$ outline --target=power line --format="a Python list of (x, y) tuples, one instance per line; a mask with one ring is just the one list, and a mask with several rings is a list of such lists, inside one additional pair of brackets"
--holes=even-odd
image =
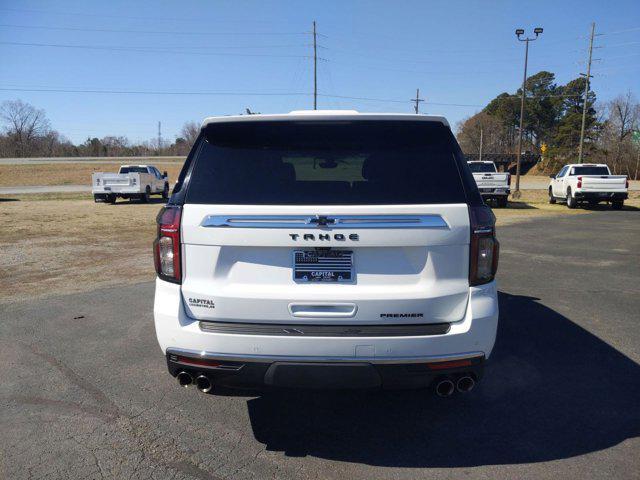
[(307, 55), (279, 54), (239, 53), (205, 52), (198, 52), (179, 50), (163, 49), (151, 47), (131, 47), (109, 46), (85, 45), (55, 44), (18, 42), (8, 42), (0, 41), (0, 44), (17, 46), (40, 47), (79, 49), (97, 50), (106, 51), (118, 51), (142, 53), (164, 53), (184, 55), (213, 56), (261, 57), (280, 58), (313, 58)]
[[(313, 96), (313, 92), (241, 92), (219, 91), (162, 91), (140, 90), (120, 90), (86, 89), (43, 87), (38, 88), (4, 87), (0, 87), (0, 91), (32, 92), (53, 93), (79, 93), (102, 94), (146, 95), (166, 95), (189, 96), (290, 96)], [(407, 104), (406, 100), (380, 98), (368, 97), (362, 97), (317, 93), (318, 97), (355, 100), (388, 103)], [(425, 101), (426, 105), (460, 107), (482, 107), (485, 105), (475, 104), (446, 103)]]
[[(99, 14), (94, 14), (71, 12), (66, 11), (64, 12), (51, 11), (47, 10), (27, 9), (4, 8), (0, 8), (0, 10), (5, 11), (21, 13), (35, 13), (48, 15), (71, 16), (89, 17), (122, 19), (133, 20), (156, 21), (164, 21), (173, 22), (178, 21), (191, 22), (204, 20), (202, 17), (182, 18), (174, 17), (168, 18), (144, 16), (128, 16)], [(225, 23), (240, 23), (245, 24), (250, 22), (255, 23), (267, 23), (267, 21), (248, 20), (245, 18), (235, 21), (227, 19), (224, 20)]]
[[(640, 31), (640, 27), (636, 27), (635, 28), (623, 29), (623, 30), (608, 32), (598, 34), (600, 35), (609, 35), (625, 33), (637, 31)], [(586, 38), (584, 37), (583, 37), (581, 38)]]
[(311, 95), (310, 93), (298, 92), (234, 92), (222, 91), (218, 92), (212, 91), (154, 91), (132, 90), (112, 90), (90, 89), (49, 88), (16, 88), (0, 87), (0, 91), (42, 92), (55, 93), (86, 93), (109, 94), (157, 95), (182, 95), (195, 96), (199, 95), (206, 96), (220, 96), (224, 95), (231, 96), (307, 96)]
[[(340, 99), (346, 99), (377, 102), (407, 104), (407, 100), (389, 99), (376, 98), (368, 97), (359, 97), (342, 95), (330, 94), (323, 94), (319, 93), (318, 96), (325, 97)], [(466, 107), (482, 107), (485, 105), (473, 104), (443, 103), (426, 101), (425, 101), (423, 102), (428, 105), (441, 106)]]
[(618, 44), (610, 45), (605, 45), (597, 48), (608, 48), (623, 47), (640, 44), (640, 41), (633, 41), (635, 42), (630, 42)]
[(178, 35), (197, 36), (237, 36), (242, 35), (259, 36), (264, 35), (285, 36), (308, 35), (308, 32), (251, 32), (247, 31), (237, 32), (231, 32), (177, 31), (139, 30), (121, 29), (86, 28), (82, 27), (56, 27), (37, 25), (26, 25), (0, 24), (0, 27), (15, 28), (52, 30), (61, 31), (73, 31), (103, 33), (123, 33), (146, 34)]

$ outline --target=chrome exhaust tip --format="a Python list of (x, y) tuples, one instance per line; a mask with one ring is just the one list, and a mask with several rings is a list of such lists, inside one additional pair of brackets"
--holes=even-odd
[(184, 371), (182, 371), (177, 374), (176, 378), (180, 386), (187, 387), (193, 383), (193, 377), (188, 373)]
[(200, 391), (204, 393), (208, 393), (212, 388), (212, 384), (208, 378), (204, 375), (200, 375), (195, 379), (195, 383), (197, 387)]
[(436, 385), (436, 389), (435, 390), (437, 395), (441, 397), (449, 397), (454, 393), (455, 389), (455, 385), (450, 379), (444, 379), (439, 381)]
[(459, 392), (466, 393), (471, 391), (475, 387), (476, 381), (470, 376), (466, 375), (461, 377), (457, 380), (456, 387)]

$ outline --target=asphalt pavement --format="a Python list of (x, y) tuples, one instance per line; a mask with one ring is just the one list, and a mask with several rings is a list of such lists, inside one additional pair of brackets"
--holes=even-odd
[(396, 392), (300, 392), (257, 395), (210, 395), (179, 387), (166, 371), (164, 358), (156, 342), (152, 318), (153, 284), (148, 283), (43, 299), (27, 298), (0, 306), (0, 415), (1, 447), (0, 466), (6, 479), (53, 478), (297, 479), (324, 478), (374, 479), (445, 478), (640, 478), (640, 212), (605, 210), (577, 216), (543, 218), (499, 229), (502, 250), (499, 277), (501, 316), (497, 342), (483, 381), (472, 393), (442, 399), (422, 391)]

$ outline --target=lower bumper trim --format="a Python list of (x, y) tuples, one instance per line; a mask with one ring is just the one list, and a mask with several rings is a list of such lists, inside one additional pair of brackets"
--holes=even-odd
[(350, 362), (380, 364), (397, 364), (426, 363), (448, 361), (467, 359), (478, 357), (484, 358), (484, 352), (476, 351), (433, 356), (405, 357), (385, 357), (381, 356), (369, 357), (354, 357), (298, 356), (266, 355), (243, 355), (223, 353), (206, 352), (184, 349), (170, 348), (165, 352), (169, 355), (179, 355), (189, 357), (212, 360), (217, 360), (246, 363), (257, 362), (319, 362), (324, 363), (331, 362), (346, 363)]

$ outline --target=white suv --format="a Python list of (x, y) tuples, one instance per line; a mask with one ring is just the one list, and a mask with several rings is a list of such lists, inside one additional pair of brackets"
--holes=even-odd
[(499, 314), (495, 280), (499, 252), (492, 212), (482, 201), (472, 175), (445, 118), (432, 116), (321, 111), (284, 114), (207, 118), (200, 135), (186, 161), (168, 205), (158, 214), (158, 235), (154, 247), (157, 274), (154, 313), (157, 336), (171, 372), (182, 386), (193, 384), (206, 393), (217, 385), (234, 387), (387, 388), (432, 386), (441, 397), (474, 388), (494, 345)]

